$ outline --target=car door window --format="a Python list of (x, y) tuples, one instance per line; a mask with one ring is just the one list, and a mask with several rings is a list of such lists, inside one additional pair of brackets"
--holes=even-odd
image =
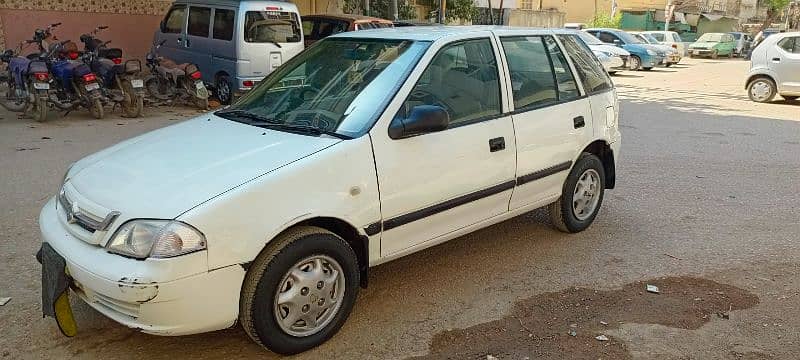
[(211, 9), (206, 7), (196, 7), (192, 6), (189, 10), (189, 15), (188, 19), (187, 32), (190, 35), (201, 37), (208, 37), (210, 24)]
[(541, 36), (531, 36), (529, 37), (505, 37), (501, 38), (502, 47), (505, 54), (511, 80), (515, 110), (540, 107), (558, 102), (558, 94), (554, 75), (550, 63), (544, 41)]
[(607, 32), (600, 32), (598, 38), (605, 43), (608, 43), (613, 44), (615, 41), (620, 39), (615, 35)]
[(235, 13), (233, 10), (225, 9), (220, 9), (216, 8), (214, 12), (213, 34), (212, 35), (214, 39), (223, 40), (227, 41), (232, 40), (235, 20)]
[(551, 60), (558, 88), (559, 97), (559, 101), (568, 101), (580, 96), (576, 80), (568, 63), (558, 44), (552, 36), (545, 36), (544, 38)]
[(581, 43), (577, 36), (573, 35), (559, 35), (559, 38), (562, 42), (567, 53), (575, 66), (576, 70), (582, 81), (585, 91), (589, 94), (605, 91), (613, 88), (613, 84), (610, 78), (603, 68), (601, 63), (589, 53), (590, 51), (586, 46)]
[(464, 41), (449, 45), (440, 50), (423, 73), (397, 115), (405, 118), (413, 107), (419, 105), (439, 105), (449, 113), (451, 127), (478, 121), (496, 116), (501, 114), (499, 78), (496, 59), (490, 40), (487, 38)]
[(186, 12), (186, 5), (177, 5), (171, 8), (166, 16), (162, 28), (162, 33), (181, 33), (184, 25)]

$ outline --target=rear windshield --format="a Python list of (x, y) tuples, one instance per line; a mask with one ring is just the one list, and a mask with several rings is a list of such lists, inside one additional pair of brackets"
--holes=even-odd
[(296, 14), (290, 12), (270, 11), (247, 11), (245, 17), (245, 23), (244, 27), (245, 33), (245, 41), (252, 43), (289, 43), (301, 41), (301, 32), (298, 18)]

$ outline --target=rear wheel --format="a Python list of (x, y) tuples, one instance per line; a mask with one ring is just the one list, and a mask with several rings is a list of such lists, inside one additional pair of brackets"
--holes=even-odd
[(93, 99), (90, 106), (90, 111), (92, 115), (95, 119), (103, 119), (104, 115), (104, 110), (103, 105), (100, 99)]
[(46, 96), (40, 96), (39, 97), (37, 93), (36, 99), (32, 105), (31, 110), (33, 119), (38, 122), (44, 122), (47, 120), (48, 108), (48, 102)]
[(761, 77), (752, 81), (748, 86), (748, 95), (751, 100), (755, 102), (759, 102), (763, 103), (772, 101), (776, 94), (777, 90), (775, 83), (770, 79), (765, 77)]
[(230, 104), (232, 100), (232, 88), (230, 82), (230, 78), (226, 75), (220, 75), (216, 77), (215, 88), (215, 94), (217, 98), (221, 104), (226, 105)]
[(143, 97), (138, 95), (129, 80), (121, 80), (122, 87), (124, 100), (123, 99), (122, 105), (125, 117), (135, 118), (141, 116), (143, 109)]
[(570, 172), (564, 184), (561, 197), (555, 202), (549, 205), (550, 218), (554, 226), (562, 232), (574, 233), (582, 231), (589, 227), (594, 220), (601, 206), (604, 194), (605, 184), (605, 174), (602, 162), (595, 154), (583, 153)]
[(306, 351), (321, 344), (333, 336), (341, 327), (351, 312), (359, 288), (358, 262), (354, 251), (345, 240), (333, 233), (318, 227), (303, 226), (291, 229), (276, 238), (254, 261), (247, 272), (241, 293), (239, 318), (244, 329), (254, 341), (274, 352), (287, 355)]
[(207, 110), (209, 106), (209, 102), (208, 98), (201, 98), (195, 97), (194, 99), (195, 105), (198, 109), (203, 110)]

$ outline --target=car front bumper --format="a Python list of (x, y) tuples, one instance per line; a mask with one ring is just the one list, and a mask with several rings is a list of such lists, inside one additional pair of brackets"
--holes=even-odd
[(676, 64), (680, 62), (682, 58), (679, 54), (675, 53), (676, 54), (671, 54), (667, 56), (666, 62), (670, 64)]
[(235, 265), (207, 271), (207, 252), (198, 252), (169, 259), (136, 260), (109, 253), (102, 247), (87, 243), (74, 236), (66, 226), (65, 216), (57, 209), (54, 197), (42, 209), (39, 220), (42, 241), (48, 243), (66, 262), (66, 271), (70, 279), (70, 289), (90, 306), (106, 316), (128, 327), (156, 335), (184, 335), (223, 329), (233, 325), (238, 317), (239, 295), (245, 272), (241, 266)]

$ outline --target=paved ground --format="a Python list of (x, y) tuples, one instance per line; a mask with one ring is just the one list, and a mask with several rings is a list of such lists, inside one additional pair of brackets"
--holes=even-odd
[[(729, 359), (796, 358), (800, 348), (800, 206), (800, 104), (755, 104), (747, 100), (742, 84), (748, 63), (738, 60), (689, 60), (682, 66), (648, 72), (627, 73), (616, 78), (622, 97), (623, 154), (618, 172), (618, 188), (608, 193), (596, 224), (584, 233), (569, 236), (550, 229), (543, 211), (534, 212), (414, 255), (372, 269), (369, 289), (362, 291), (353, 314), (340, 333), (328, 343), (297, 358), (399, 358), (419, 356), (485, 359), (488, 353), (502, 359), (545, 358)], [(161, 338), (134, 332), (108, 320), (81, 303), (75, 304), (81, 333), (74, 339), (62, 338), (52, 320), (39, 316), (39, 266), (32, 257), (38, 247), (37, 214), (45, 199), (55, 193), (67, 163), (127, 137), (174, 122), (192, 111), (166, 112), (164, 108), (148, 111), (145, 119), (92, 120), (80, 112), (46, 124), (34, 124), (0, 112), (0, 296), (12, 296), (12, 301), (0, 308), (0, 358), (134, 358), (171, 359), (177, 357), (212, 358), (273, 357), (250, 342), (240, 328), (187, 337)], [(660, 285), (660, 296), (643, 291), (647, 283)], [(610, 339), (605, 343), (593, 338), (602, 334)]]

